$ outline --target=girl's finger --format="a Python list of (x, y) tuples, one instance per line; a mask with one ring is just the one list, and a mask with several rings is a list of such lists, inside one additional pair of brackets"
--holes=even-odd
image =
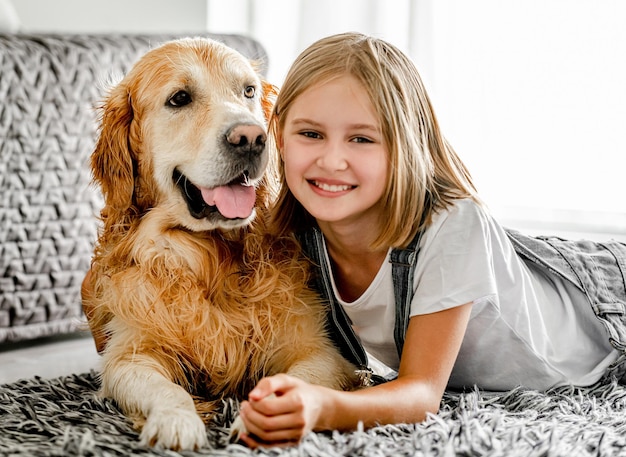
[(298, 418), (290, 415), (288, 415), (271, 418), (274, 424), (278, 424), (277, 428), (271, 427), (267, 427), (262, 421), (260, 425), (254, 418), (245, 417), (246, 426), (246, 434), (256, 440), (264, 443), (291, 442), (297, 442), (304, 436), (304, 429), (300, 427), (293, 428), (293, 424)]
[(302, 405), (298, 396), (287, 393), (279, 396), (272, 394), (258, 401), (250, 400), (248, 402), (247, 408), (259, 413), (267, 417), (271, 417), (289, 414), (302, 409)]
[(276, 414), (268, 414), (263, 411), (258, 409), (252, 403), (247, 403), (242, 407), (241, 416), (250, 431), (253, 426), (255, 433), (261, 430), (266, 432), (275, 430), (294, 429), (302, 429), (305, 425), (301, 415), (297, 409), (284, 407), (285, 412)]
[(249, 394), (249, 399), (252, 401), (259, 401), (273, 394), (279, 395), (292, 388), (297, 384), (297, 379), (284, 374), (279, 374), (277, 375), (263, 378), (259, 382)]

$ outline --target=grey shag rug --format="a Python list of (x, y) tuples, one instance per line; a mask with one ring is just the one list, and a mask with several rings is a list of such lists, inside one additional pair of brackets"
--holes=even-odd
[(590, 388), (557, 388), (544, 394), (519, 388), (505, 393), (492, 393), (476, 390), (463, 393), (446, 393), (439, 414), (429, 417), (424, 423), (383, 426), (364, 431), (309, 434), (298, 446), (287, 448), (270, 448), (253, 451), (239, 445), (226, 443), (227, 428), (239, 405), (233, 401), (225, 401), (219, 414), (207, 429), (210, 447), (196, 452), (177, 452), (139, 446), (137, 434), (113, 402), (98, 397), (98, 378), (94, 372), (48, 380), (34, 378), (0, 386), (0, 456), (182, 456), (385, 456), (615, 456), (626, 455), (626, 386), (617, 384), (598, 385)]

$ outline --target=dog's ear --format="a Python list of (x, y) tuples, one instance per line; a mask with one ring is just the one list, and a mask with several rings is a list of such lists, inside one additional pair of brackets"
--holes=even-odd
[(278, 90), (277, 87), (268, 82), (264, 80), (262, 82), (263, 95), (261, 100), (261, 104), (264, 114), (266, 121), (269, 121), (270, 116), (278, 94)]
[(100, 185), (105, 199), (105, 204), (108, 209), (118, 213), (123, 213), (133, 205), (134, 179), (135, 169), (132, 152), (129, 143), (130, 126), (133, 119), (133, 111), (129, 92), (124, 85), (119, 85), (113, 89), (101, 108), (100, 116), (100, 134), (91, 158), (91, 167), (94, 180)]
[[(264, 177), (257, 188), (257, 205), (267, 209), (277, 194), (276, 182), (278, 184), (277, 174), (278, 164), (276, 154), (271, 151), (269, 160)], [(262, 79), (263, 95), (261, 101), (262, 108), (266, 122), (269, 122), (271, 115), (278, 93), (277, 87)], [(269, 148), (273, 151), (275, 148)]]

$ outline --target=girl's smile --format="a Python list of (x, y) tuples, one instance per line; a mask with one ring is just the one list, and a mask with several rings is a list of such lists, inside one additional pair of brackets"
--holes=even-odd
[(313, 188), (314, 191), (334, 194), (343, 193), (356, 187), (351, 185), (345, 184), (333, 184), (328, 182), (324, 182), (320, 180), (309, 180), (309, 182)]

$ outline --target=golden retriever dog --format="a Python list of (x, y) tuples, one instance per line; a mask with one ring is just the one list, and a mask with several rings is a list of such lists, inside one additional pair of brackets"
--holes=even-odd
[(307, 273), (294, 240), (268, 235), (266, 218), (272, 194), (265, 174), (270, 154), (266, 145), (265, 123), (271, 106), (272, 86), (261, 80), (252, 63), (230, 47), (208, 39), (190, 38), (165, 43), (144, 55), (120, 83), (111, 89), (100, 109), (100, 135), (91, 159), (93, 178), (103, 193), (102, 226), (95, 248), (91, 282), (93, 289), (84, 306), (93, 310), (92, 329), (105, 328), (107, 340), (101, 375), (103, 395), (114, 399), (140, 430), (143, 444), (176, 449), (194, 449), (207, 445), (206, 423), (219, 400), (225, 397), (242, 399), (263, 376), (284, 373), (339, 390), (356, 387), (355, 367), (343, 359), (325, 334), (322, 305), (307, 285)]

